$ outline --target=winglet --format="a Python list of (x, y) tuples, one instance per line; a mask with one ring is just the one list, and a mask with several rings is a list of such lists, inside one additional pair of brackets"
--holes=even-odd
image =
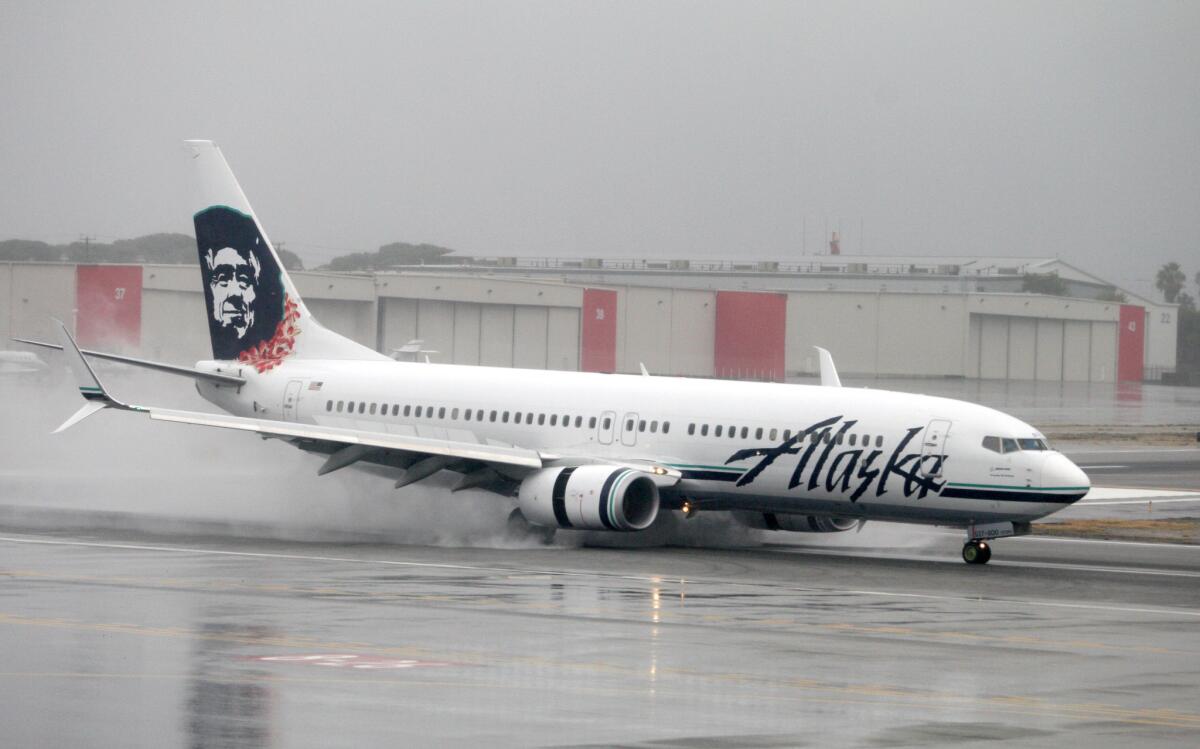
[(87, 362), (65, 325), (55, 318), (58, 329), (58, 334), (63, 345), (62, 349), (67, 357), (67, 363), (75, 378), (81, 394), (87, 403), (54, 432), (59, 433), (73, 426), (92, 414), (109, 407), (125, 410), (134, 410), (130, 406), (111, 397), (104, 388)]
[(821, 385), (831, 387), (841, 387), (841, 383), (831, 353), (827, 350), (821, 347), (814, 346), (819, 353)]

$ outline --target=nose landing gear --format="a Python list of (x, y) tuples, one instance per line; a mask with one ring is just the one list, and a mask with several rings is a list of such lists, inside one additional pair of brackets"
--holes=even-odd
[(962, 554), (963, 559), (966, 563), (980, 565), (985, 564), (990, 560), (991, 554), (991, 548), (985, 541), (977, 540), (972, 540), (965, 543), (963, 547)]

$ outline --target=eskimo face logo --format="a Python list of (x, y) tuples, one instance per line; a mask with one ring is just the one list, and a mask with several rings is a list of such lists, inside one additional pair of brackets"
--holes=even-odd
[(257, 295), (257, 285), (260, 281), (261, 265), (254, 255), (228, 246), (217, 251), (209, 250), (206, 256), (212, 302), (211, 310), (212, 318), (220, 327), (232, 329), (238, 339), (242, 339), (254, 323), (255, 314), (254, 305)]
[(194, 218), (214, 358), (223, 360), (238, 359), (261, 348), (264, 343), (269, 343), (278, 332), (285, 313), (285, 296), (281, 271), (251, 217), (227, 206), (213, 206), (197, 214)]

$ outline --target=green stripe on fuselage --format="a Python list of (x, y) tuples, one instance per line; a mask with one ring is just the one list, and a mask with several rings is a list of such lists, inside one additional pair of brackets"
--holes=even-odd
[(1056, 491), (1086, 491), (1091, 487), (1037, 487), (1005, 485), (979, 484), (949, 482), (946, 486), (968, 488), (993, 489), (1020, 491), (1039, 492)]

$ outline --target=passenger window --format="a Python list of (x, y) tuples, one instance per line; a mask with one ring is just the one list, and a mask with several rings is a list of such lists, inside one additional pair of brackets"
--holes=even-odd
[(1016, 440), (1009, 438), (1002, 438), (1003, 453), (1015, 452), (1019, 450)]
[(638, 432), (646, 432), (647, 423), (645, 420), (640, 420), (638, 426)]
[(400, 408), (399, 404), (393, 404), (391, 411), (393, 417), (398, 416)]
[(625, 431), (632, 432), (634, 428), (635, 424), (633, 420), (627, 420), (625, 427)]
[(556, 414), (551, 414), (550, 417), (550, 426), (555, 426), (557, 425), (558, 415)]
[(778, 434), (777, 428), (771, 428), (768, 437), (770, 441), (776, 441)]
[(380, 414), (383, 416), (387, 416), (388, 412), (388, 404), (385, 403), (380, 406)]
[(723, 425), (716, 425), (714, 432), (714, 437), (721, 437), (723, 430)]
[(497, 417), (497, 411), (493, 409), (490, 413), (489, 421), (491, 422), (495, 422)]
[(589, 429), (594, 429), (597, 424), (597, 418), (593, 416), (589, 418), (589, 422), (588, 423)]
[(441, 407), (438, 411), (438, 418), (440, 419), (444, 419), (446, 414), (446, 409), (445, 407)]
[(416, 406), (415, 411), (415, 417), (419, 419), (422, 415), (423, 411), (423, 407), (421, 406)]
[(612, 425), (612, 421), (610, 417), (605, 417), (603, 421), (603, 429), (607, 430), (610, 429)]
[(877, 437), (876, 435), (876, 447), (880, 449), (883, 445), (883, 437), (882, 435), (878, 435)]
[(695, 433), (695, 423), (689, 423), (687, 431), (688, 435), (694, 435)]
[(375, 415), (377, 410), (378, 404), (374, 403), (370, 403), (369, 414), (371, 415)]
[(729, 428), (728, 433), (730, 438), (732, 438), (736, 437), (736, 427), (731, 425)]
[(333, 401), (328, 399), (327, 404), (327, 412), (331, 412), (333, 407)]
[(535, 417), (534, 413), (530, 412), (526, 414), (525, 423), (532, 425), (534, 422), (534, 417)]
[(484, 411), (481, 409), (476, 409), (475, 415), (476, 421), (484, 421)]
[(850, 446), (854, 446), (856, 445), (857, 435), (855, 434), (851, 434), (849, 438), (849, 444)]
[(995, 436), (985, 436), (982, 441), (982, 447), (988, 450), (998, 453), (1002, 453), (1000, 438)]
[(583, 421), (583, 417), (577, 415), (575, 418), (575, 427), (579, 429), (582, 425)]
[(510, 413), (509, 411), (504, 411), (501, 419), (503, 423), (509, 423)]
[(652, 420), (650, 423), (650, 433), (656, 433), (657, 431), (658, 424), (657, 420)]
[(783, 432), (783, 441), (787, 441), (791, 439), (791, 430), (787, 429), (786, 428)]
[(562, 417), (561, 422), (564, 427), (569, 426), (570, 416), (565, 413)]
[(465, 421), (472, 421), (472, 409), (464, 409), (464, 415)]
[(862, 438), (862, 443), (861, 443), (863, 447), (870, 447), (870, 435), (863, 435)]
[(545, 423), (545, 414), (538, 414), (538, 425), (544, 425)]
[(343, 412), (344, 402), (344, 401), (339, 400), (337, 403), (337, 412), (339, 413)]
[(522, 424), (522, 412), (514, 412), (513, 417), (513, 422), (517, 424)]
[(353, 413), (355, 409), (355, 401), (348, 401), (347, 406), (347, 413)]
[(743, 426), (741, 429), (741, 437), (745, 440), (748, 436), (748, 427)]
[(452, 421), (453, 420), (457, 420), (459, 417), (459, 409), (457, 408), (453, 408), (451, 414)]
[(670, 427), (670, 422), (664, 421), (662, 425), (662, 433), (665, 434), (669, 433)]
[(708, 435), (709, 425), (707, 424), (702, 424), (701, 427), (701, 436), (706, 436)]
[(762, 439), (764, 430), (760, 427), (761, 428), (756, 428), (755, 433), (755, 439)]

